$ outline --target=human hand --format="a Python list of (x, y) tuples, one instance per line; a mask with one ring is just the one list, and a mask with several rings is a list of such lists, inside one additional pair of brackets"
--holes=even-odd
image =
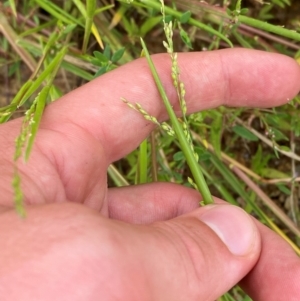
[[(167, 116), (145, 59), (140, 59), (105, 75), (65, 96), (48, 107), (45, 113), (29, 163), (20, 165), (28, 217), (23, 221), (18, 218), (13, 210), (11, 183), (14, 140), (20, 129), (20, 120), (12, 121), (0, 127), (1, 156), (0, 161), (2, 168), (0, 187), (2, 194), (3, 213), (0, 217), (0, 259), (0, 300), (214, 300), (249, 273), (242, 283), (243, 287), (257, 300), (295, 300), (299, 299), (299, 291), (293, 279), (300, 279), (300, 261), (285, 243), (269, 230), (260, 225), (255, 226), (251, 219), (238, 208), (224, 204), (211, 207), (198, 208), (199, 196), (197, 192), (184, 187), (163, 183), (157, 183), (117, 189), (107, 189), (106, 170), (110, 163), (122, 157), (138, 146), (154, 127), (141, 116), (130, 109), (120, 101), (120, 97), (139, 103), (152, 115), (163, 121)], [(202, 53), (182, 54), (178, 57), (182, 78), (187, 90), (187, 105), (189, 113), (222, 105), (268, 107), (282, 104), (299, 91), (300, 70), (295, 62), (284, 56), (239, 49)], [(159, 73), (177, 112), (178, 107), (170, 78), (170, 61), (168, 55), (158, 55), (153, 57)], [(279, 293), (284, 295), (284, 299), (278, 299)], [(222, 240), (217, 236), (223, 230)], [(275, 253), (268, 257), (270, 250)], [(275, 260), (279, 255), (282, 261)]]

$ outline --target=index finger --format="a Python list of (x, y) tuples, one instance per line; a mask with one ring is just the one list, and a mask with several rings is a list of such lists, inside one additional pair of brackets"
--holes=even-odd
[[(136, 148), (143, 139), (150, 133), (154, 126), (143, 118), (140, 114), (128, 108), (119, 98), (123, 97), (133, 103), (138, 102), (151, 115), (160, 120), (167, 119), (167, 114), (156, 87), (147, 63), (145, 59), (139, 59), (113, 71), (108, 73), (70, 93), (49, 107), (46, 112), (43, 125), (54, 129), (58, 126), (62, 131), (65, 124), (73, 123), (83, 128), (101, 142), (109, 163), (117, 160)], [(268, 107), (281, 105), (293, 97), (300, 90), (300, 68), (294, 60), (286, 56), (258, 51), (242, 49), (231, 49), (209, 52), (178, 54), (178, 64), (181, 72), (180, 77), (185, 84), (188, 113), (213, 108), (221, 105), (234, 106)], [(175, 90), (172, 83), (170, 57), (166, 54), (153, 55), (153, 60), (167, 93), (175, 111), (180, 114), (179, 106)], [(60, 123), (56, 123), (59, 117)]]

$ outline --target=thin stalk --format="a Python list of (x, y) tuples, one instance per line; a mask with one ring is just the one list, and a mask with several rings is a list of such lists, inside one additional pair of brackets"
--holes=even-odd
[(16, 42), (20, 40), (17, 34), (10, 25), (7, 20), (5, 15), (0, 11), (0, 33), (2, 33), (8, 41), (12, 47), (17, 53), (25, 63), (31, 71), (34, 71), (36, 67), (36, 62), (34, 58), (33, 58), (31, 54), (21, 47), (20, 48), (19, 44)]
[(298, 41), (300, 41), (300, 34), (295, 31), (284, 28), (280, 26), (273, 25), (266, 22), (255, 19), (242, 15), (241, 14), (238, 18), (241, 23), (258, 28), (262, 30), (274, 33), (278, 35)]
[(108, 168), (108, 173), (110, 177), (113, 181), (114, 183), (117, 187), (128, 186), (129, 184), (125, 178), (112, 163)]
[(86, 21), (85, 26), (84, 39), (82, 48), (82, 52), (85, 53), (86, 53), (87, 47), (91, 32), (93, 22), (94, 12), (96, 8), (96, 1), (94, 0), (88, 0), (86, 3)]
[(141, 39), (142, 46), (149, 66), (153, 77), (160, 94), (165, 106), (172, 124), (172, 126), (180, 145), (186, 159), (189, 167), (194, 178), (196, 184), (203, 198), (204, 204), (209, 204), (214, 202), (199, 165), (194, 156), (194, 154), (190, 147), (182, 128), (178, 120), (167, 96), (157, 72), (143, 39)]
[(139, 150), (138, 170), (138, 184), (147, 183), (147, 178), (148, 162), (147, 158), (148, 154), (147, 153), (148, 143), (146, 138), (140, 145)]
[(158, 178), (157, 171), (157, 165), (156, 148), (155, 133), (156, 132), (152, 131), (150, 137), (151, 155), (151, 168), (152, 178), (152, 182), (157, 182)]
[(237, 201), (236, 200), (232, 195), (219, 181), (215, 181), (208, 171), (206, 171), (203, 167), (202, 171), (205, 176), (215, 187), (219, 192), (224, 200), (225, 200), (229, 203), (233, 204), (234, 205), (238, 205)]

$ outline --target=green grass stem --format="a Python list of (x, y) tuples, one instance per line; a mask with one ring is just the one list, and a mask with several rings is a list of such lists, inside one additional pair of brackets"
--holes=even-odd
[(129, 184), (128, 182), (115, 166), (112, 163), (108, 168), (108, 173), (110, 177), (113, 181), (117, 188), (118, 187), (128, 186)]
[(138, 173), (137, 171), (138, 177), (138, 184), (147, 183), (147, 179), (148, 163), (148, 150), (147, 152), (148, 146), (148, 142), (146, 138), (140, 145), (139, 149), (138, 168)]
[(146, 46), (142, 38), (141, 40), (142, 46), (148, 63), (154, 79), (171, 121), (173, 129), (179, 142), (181, 148), (183, 152), (189, 166), (195, 182), (199, 190), (202, 195), (204, 203), (207, 204), (213, 203), (213, 199), (210, 192), (200, 168), (200, 167), (194, 156), (194, 152), (192, 151), (181, 126), (178, 120), (167, 96), (150, 55)]
[(280, 26), (271, 24), (266, 22), (255, 19), (242, 15), (241, 14), (238, 18), (241, 23), (257, 28), (262, 29), (260, 30), (271, 32), (284, 37), (292, 39), (298, 41), (300, 41), (300, 33), (297, 32), (289, 29), (284, 28)]
[(94, 0), (87, 0), (86, 3), (86, 21), (85, 28), (84, 39), (82, 48), (82, 52), (85, 53), (86, 51), (89, 39), (92, 29), (94, 14), (96, 7), (96, 1)]

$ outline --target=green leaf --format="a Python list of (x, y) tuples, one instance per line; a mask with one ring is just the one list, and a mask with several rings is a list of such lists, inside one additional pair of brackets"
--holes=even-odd
[(76, 24), (70, 24), (66, 26), (63, 31), (63, 34), (67, 34), (74, 30), (77, 26)]
[(91, 58), (90, 63), (96, 66), (101, 67), (106, 64), (108, 63), (104, 62), (104, 63), (100, 61), (97, 59), (92, 59)]
[(184, 31), (181, 27), (180, 32), (180, 36), (182, 40), (189, 49), (193, 49), (190, 39), (186, 31)]
[(233, 14), (233, 10), (232, 12), (229, 8), (226, 8), (226, 13), (230, 16)]
[(14, 0), (10, 0), (8, 1), (14, 16), (17, 17), (16, 4)]
[(111, 54), (110, 46), (107, 44), (106, 44), (105, 48), (103, 52), (103, 53), (106, 57), (109, 61), (110, 60)]
[(203, 147), (197, 147), (199, 146), (195, 147), (195, 152), (198, 154), (199, 158), (199, 162), (204, 161), (210, 160), (211, 156), (211, 153), (206, 149)]
[(56, 18), (64, 23), (69, 24), (73, 24), (73, 23), (81, 25), (83, 28), (83, 24), (77, 19), (73, 16), (55, 4), (51, 1), (47, 0), (35, 0), (36, 3), (42, 8), (46, 11), (52, 16)]
[(290, 114), (275, 112), (275, 114), (265, 114), (265, 116), (264, 116), (269, 126), (270, 126), (282, 129), (280, 130), (285, 130), (289, 131), (290, 129)]
[(236, 134), (245, 139), (252, 141), (257, 141), (259, 140), (254, 134), (244, 127), (242, 126), (237, 125), (232, 128), (232, 129)]
[(291, 195), (291, 190), (287, 187), (285, 185), (279, 184), (277, 186), (280, 191), (289, 196)]
[(272, 168), (262, 168), (261, 173), (262, 176), (268, 178), (275, 179), (279, 179), (288, 178), (289, 176), (289, 175), (282, 172), (276, 169)]
[(63, 96), (63, 94), (61, 90), (57, 87), (53, 85), (50, 88), (49, 94), (51, 101), (52, 102)]
[(106, 74), (107, 68), (109, 66), (106, 65), (102, 67), (96, 72), (95, 76), (94, 74), (94, 78), (95, 78), (99, 76), (104, 74), (105, 72)]
[(125, 51), (125, 49), (126, 48), (122, 47), (113, 54), (111, 59), (112, 63), (115, 63), (119, 61), (123, 55)]
[(188, 22), (191, 16), (191, 12), (189, 11), (185, 11), (187, 12), (184, 12), (181, 16), (179, 20), (179, 22), (183, 24)]
[(236, 7), (235, 9), (238, 11), (242, 10), (241, 9), (241, 1), (243, 0), (237, 0)]
[(222, 126), (223, 122), (222, 121), (222, 115), (217, 112), (215, 113), (213, 117), (213, 121), (211, 125), (210, 138), (212, 146), (213, 145), (216, 155), (220, 158), (221, 152), (221, 144)]
[(158, 24), (159, 24), (162, 18), (160, 17), (162, 16), (157, 16), (155, 17), (148, 17), (145, 22), (141, 25), (140, 30), (140, 35), (143, 36), (144, 36)]
[(259, 143), (258, 148), (254, 156), (252, 156), (251, 161), (251, 169), (255, 172), (260, 173), (262, 159), (262, 148), (260, 144)]
[(145, 182), (147, 182), (148, 158), (148, 143), (146, 138), (140, 145), (139, 150), (138, 160), (137, 179), (137, 184), (147, 183)]
[(21, 217), (25, 217), (26, 216), (26, 212), (24, 206), (24, 198), (23, 193), (21, 187), (21, 178), (19, 174), (17, 169), (15, 169), (14, 175), (12, 183), (13, 188), (14, 192), (14, 202), (15, 208), (17, 212)]
[(288, 146), (284, 146), (280, 145), (279, 148), (281, 150), (287, 152), (291, 152), (291, 150)]
[(258, 174), (261, 175), (261, 170), (266, 167), (270, 159), (273, 158), (273, 155), (269, 153), (263, 153), (261, 145), (259, 143), (258, 148), (256, 153), (251, 159), (251, 169)]
[(282, 132), (275, 128), (272, 128), (273, 134), (274, 132), (275, 138), (274, 136), (275, 141), (286, 140), (284, 141), (289, 141), (289, 138), (284, 134)]
[(51, 86), (46, 85), (48, 86), (43, 87), (41, 91), (38, 95), (35, 101), (36, 102), (32, 120), (32, 122), (30, 134), (27, 142), (27, 146), (25, 152), (25, 159), (26, 163), (28, 161), (35, 139), (40, 123), (44, 110), (47, 100), (50, 89)]
[(98, 51), (94, 51), (93, 53), (96, 59), (100, 61), (98, 62), (105, 63), (109, 62), (109, 58), (107, 58), (107, 56), (102, 53)]
[(297, 113), (293, 116), (292, 117), (291, 125), (292, 129), (293, 130), (296, 137), (299, 137), (300, 135), (300, 118), (298, 116), (300, 115), (299, 112), (294, 112)]
[(241, 8), (240, 14), (245, 15), (248, 13), (249, 9), (247, 8), (243, 8), (242, 10)]
[(180, 152), (176, 152), (173, 156), (173, 160), (176, 161), (181, 161), (185, 159), (184, 155), (182, 151), (178, 151)]
[(78, 67), (73, 64), (69, 63), (65, 61), (62, 62), (62, 67), (66, 70), (88, 81), (90, 81), (94, 78), (93, 75), (88, 72), (84, 70), (79, 67)]
[(172, 21), (173, 20), (173, 16), (171, 15), (166, 15), (165, 18), (165, 22), (168, 23)]

